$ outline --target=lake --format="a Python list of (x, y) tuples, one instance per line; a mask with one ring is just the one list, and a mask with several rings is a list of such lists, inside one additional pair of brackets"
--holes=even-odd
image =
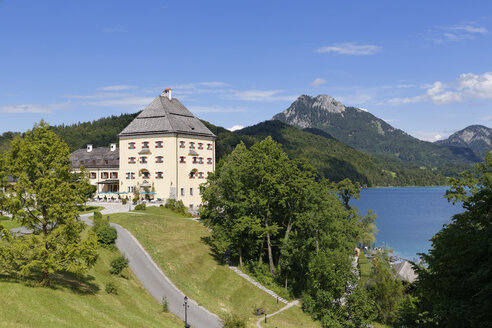
[(430, 238), (442, 229), (443, 225), (450, 222), (453, 215), (464, 211), (460, 203), (453, 205), (443, 197), (448, 187), (392, 187), (388, 188), (370, 188), (361, 190), (360, 199), (351, 201), (351, 205), (357, 207), (362, 215), (366, 214), (367, 210), (372, 209), (377, 215), (376, 224), (379, 230), (376, 236), (376, 245), (393, 248), (395, 254), (403, 258), (412, 260), (417, 258), (417, 253), (426, 253), (431, 245)]

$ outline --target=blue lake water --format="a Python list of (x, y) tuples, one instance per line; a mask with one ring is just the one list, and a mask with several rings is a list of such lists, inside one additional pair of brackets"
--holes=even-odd
[(444, 224), (449, 223), (453, 215), (464, 211), (460, 203), (453, 205), (446, 200), (443, 196), (448, 187), (396, 187), (392, 188), (371, 188), (361, 190), (360, 200), (351, 201), (351, 205), (357, 207), (362, 215), (366, 214), (367, 210), (372, 209), (377, 215), (376, 224), (379, 230), (376, 236), (376, 245), (382, 245), (393, 248), (395, 254), (401, 257), (412, 260), (417, 258), (417, 253), (426, 253), (431, 245), (430, 238), (440, 230)]

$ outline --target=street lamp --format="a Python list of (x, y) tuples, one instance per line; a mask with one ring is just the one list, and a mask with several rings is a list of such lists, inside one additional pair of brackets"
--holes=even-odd
[(188, 297), (186, 296), (184, 296), (184, 303), (183, 305), (185, 309), (185, 328), (189, 328), (191, 327), (187, 322), (187, 309), (189, 308), (188, 301)]

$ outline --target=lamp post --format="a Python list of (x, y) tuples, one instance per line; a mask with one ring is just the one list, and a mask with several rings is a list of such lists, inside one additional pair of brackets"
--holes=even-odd
[(188, 297), (186, 296), (184, 296), (184, 303), (183, 305), (185, 309), (185, 328), (190, 328), (190, 326), (187, 322), (187, 309), (189, 308), (188, 301)]
[(131, 194), (129, 197), (129, 211), (131, 211)]

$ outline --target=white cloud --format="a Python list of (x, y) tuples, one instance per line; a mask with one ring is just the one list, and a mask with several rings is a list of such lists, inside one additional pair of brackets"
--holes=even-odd
[(116, 26), (118, 27), (107, 27), (103, 29), (103, 32), (108, 33), (123, 33), (127, 31), (126, 29), (120, 26)]
[(107, 86), (98, 88), (98, 90), (105, 91), (118, 91), (134, 89), (135, 87), (136, 86), (126, 85), (114, 85), (110, 86)]
[(228, 128), (226, 129), (232, 132), (238, 130), (240, 130), (244, 128), (244, 126), (240, 125), (235, 125), (230, 128)]
[(69, 107), (71, 103), (67, 102), (66, 103), (50, 104), (8, 104), (0, 106), (0, 112), (3, 113), (17, 114), (34, 113), (42, 113), (51, 114), (59, 110), (65, 109)]
[(366, 44), (357, 44), (354, 42), (348, 42), (346, 43), (342, 43), (324, 47), (317, 49), (317, 53), (328, 53), (333, 52), (338, 54), (349, 55), (372, 55), (381, 52), (382, 48), (378, 46), (374, 45)]
[(417, 131), (414, 133), (412, 133), (413, 136), (421, 140), (432, 142), (434, 142), (438, 140), (441, 140), (448, 136), (449, 136), (449, 134), (441, 132), (423, 131)]
[(94, 106), (110, 107), (117, 106), (146, 106), (151, 103), (154, 97), (146, 97), (130, 96), (128, 97), (124, 97), (113, 99), (107, 99), (96, 101), (92, 101), (87, 103), (87, 105)]
[(472, 25), (470, 24), (466, 25), (459, 25), (451, 27), (449, 28), (451, 29), (459, 31), (463, 31), (469, 33), (487, 34), (488, 32), (487, 28)]
[(491, 120), (492, 120), (492, 115), (488, 116), (482, 117), (482, 120), (486, 121)]
[(461, 74), (458, 80), (459, 84), (458, 90), (467, 92), (473, 96), (479, 98), (492, 100), (492, 72), (487, 72), (481, 75), (477, 75), (472, 73)]
[(479, 36), (488, 34), (488, 30), (484, 27), (479, 26), (474, 22), (470, 22), (468, 23), (438, 28), (434, 30), (429, 32), (427, 37), (436, 43), (441, 44), (447, 42), (458, 42), (468, 40), (472, 40)]
[(216, 107), (196, 106), (188, 106), (189, 110), (194, 113), (234, 113), (247, 111), (243, 108), (230, 108)]
[(283, 90), (246, 90), (244, 91), (233, 91), (232, 97), (242, 100), (253, 101), (293, 101), (298, 97), (292, 96), (281, 95), (283, 92)]
[(315, 80), (311, 82), (311, 84), (313, 87), (317, 87), (327, 83), (328, 81), (322, 78), (316, 78)]

